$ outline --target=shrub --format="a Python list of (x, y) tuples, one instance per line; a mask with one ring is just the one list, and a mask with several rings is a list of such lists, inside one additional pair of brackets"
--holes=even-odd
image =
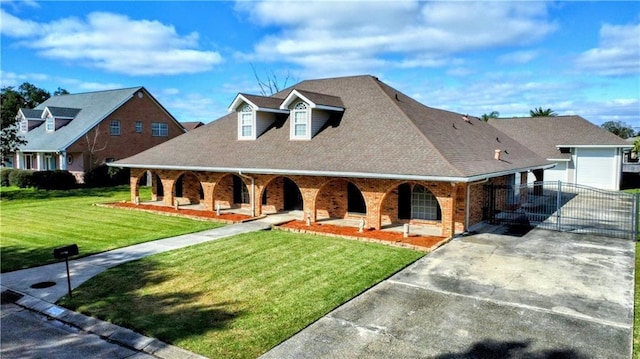
[(15, 169), (9, 173), (9, 184), (12, 186), (16, 186), (21, 188), (25, 188), (33, 186), (32, 178), (34, 171), (26, 170)]
[(127, 168), (110, 167), (106, 165), (102, 165), (84, 174), (84, 182), (87, 187), (105, 187), (129, 184), (130, 170)]
[(39, 189), (54, 190), (65, 190), (74, 188), (76, 184), (76, 179), (70, 172), (62, 170), (57, 170), (53, 171), (42, 171), (34, 172), (32, 178), (32, 183), (34, 187)]
[(4, 187), (10, 186), (10, 184), (9, 177), (11, 172), (15, 170), (12, 168), (3, 168), (1, 169), (0, 170), (0, 186), (6, 186)]

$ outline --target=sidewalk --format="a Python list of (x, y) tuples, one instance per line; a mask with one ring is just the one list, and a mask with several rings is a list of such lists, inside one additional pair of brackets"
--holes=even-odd
[[(147, 354), (162, 358), (202, 358), (201, 356), (142, 335), (121, 327), (56, 306), (54, 303), (68, 293), (66, 267), (64, 261), (44, 266), (0, 274), (0, 290), (3, 296), (2, 313), (2, 357), (19, 357), (23, 354), (34, 350), (33, 343), (36, 342), (48, 349), (41, 353), (45, 358), (55, 347), (68, 354), (60, 357), (81, 357), (73, 350), (80, 350), (84, 347), (98, 345), (119, 347), (121, 349), (103, 349), (111, 353), (123, 353), (124, 357), (131, 357), (131, 351), (139, 353), (135, 357), (143, 358)], [(288, 221), (294, 218), (287, 214), (279, 214), (248, 222), (230, 225), (215, 229), (138, 244), (69, 261), (72, 290), (99, 273), (117, 265), (151, 255), (245, 233), (269, 229), (271, 226)], [(54, 286), (40, 289), (32, 288), (33, 284), (54, 281)], [(6, 297), (12, 297), (11, 303), (5, 303)], [(60, 330), (63, 326), (72, 330)], [(29, 330), (35, 326), (39, 330)], [(100, 345), (98, 339), (104, 339)]]

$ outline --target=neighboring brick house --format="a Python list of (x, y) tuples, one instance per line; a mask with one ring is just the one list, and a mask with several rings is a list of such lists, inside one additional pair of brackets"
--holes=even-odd
[(609, 190), (619, 190), (622, 179), (622, 168), (625, 149), (629, 149), (634, 146), (621, 138), (579, 116), (554, 116), (546, 117), (507, 118), (490, 119), (488, 123), (530, 148), (540, 156), (552, 162), (556, 162), (556, 166), (544, 171), (543, 175), (535, 178), (528, 178), (530, 182), (534, 180), (543, 181), (558, 181), (583, 185)]
[(225, 116), (143, 153), (110, 164), (131, 168), (131, 199), (135, 201), (141, 181), (149, 170), (153, 175), (153, 199), (170, 206), (180, 203), (200, 203), (207, 210), (240, 207), (248, 209), (256, 216), (285, 210), (302, 210), (304, 218), (313, 222), (329, 218), (366, 219), (366, 227), (378, 229), (392, 223), (416, 223), (432, 227), (444, 237), (465, 230), (482, 219), (483, 183), (505, 184), (517, 180), (525, 184), (528, 171), (551, 167), (548, 162), (495, 128), (477, 119), (456, 113), (427, 107), (371, 76), (357, 76), (304, 81), (269, 97), (238, 94)]
[(178, 122), (143, 86), (123, 89), (54, 96), (33, 109), (20, 109), (17, 116), (20, 122), (20, 131), (26, 142), (15, 155), (12, 162), (15, 168), (37, 170), (69, 170), (81, 183), (84, 173), (100, 165), (134, 155), (184, 133), (185, 129)]

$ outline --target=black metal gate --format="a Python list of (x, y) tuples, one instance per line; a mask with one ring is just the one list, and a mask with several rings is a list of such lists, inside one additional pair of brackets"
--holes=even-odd
[(583, 233), (629, 239), (636, 239), (638, 234), (638, 194), (633, 194), (615, 191), (608, 191), (580, 185), (557, 182), (538, 182), (519, 186), (508, 186), (486, 185), (484, 191), (483, 219), (489, 223), (541, 228), (566, 232)]

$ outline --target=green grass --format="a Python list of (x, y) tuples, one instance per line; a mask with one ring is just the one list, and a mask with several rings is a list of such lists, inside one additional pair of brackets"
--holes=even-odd
[(412, 250), (356, 241), (275, 231), (262, 231), (233, 237), (152, 256), (111, 269), (90, 280), (74, 291), (73, 299), (62, 298), (61, 305), (123, 326), (209, 357), (218, 358), (255, 358), (348, 300), (424, 255)]
[(56, 262), (53, 256), (53, 249), (68, 244), (75, 243), (79, 246), (80, 257), (138, 243), (216, 227), (220, 224), (183, 218), (163, 216), (149, 213), (95, 206), (96, 203), (116, 202), (130, 198), (129, 186), (111, 188), (81, 189), (65, 191), (49, 191), (11, 187), (0, 188), (0, 271), (4, 272)]

